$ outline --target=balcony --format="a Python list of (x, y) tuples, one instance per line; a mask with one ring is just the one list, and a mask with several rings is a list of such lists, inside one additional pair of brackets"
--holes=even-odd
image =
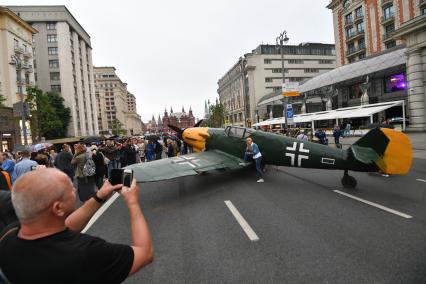
[(364, 19), (364, 15), (362, 14), (358, 15), (356, 15), (354, 21), (354, 23), (357, 23), (363, 20)]
[(348, 35), (347, 34), (346, 42), (348, 42), (359, 38), (364, 36), (365, 32), (366, 31), (357, 31), (352, 33)]
[(426, 7), (426, 0), (419, 0), (419, 4), (418, 4), (420, 8)]
[(394, 21), (394, 14), (390, 14), (392, 15), (382, 16), (381, 19), (381, 24), (383, 24), (384, 25)]
[(16, 46), (14, 47), (14, 51), (16, 54), (20, 54), (24, 53), (24, 49), (22, 47)]
[(346, 55), (347, 57), (351, 57), (358, 54), (359, 53), (365, 52), (366, 48), (364, 43), (363, 45), (358, 46), (357, 48), (353, 48), (346, 51)]
[(349, 26), (353, 25), (353, 20), (351, 19), (345, 19), (345, 28), (349, 27)]
[(387, 42), (393, 40), (393, 32), (390, 32), (383, 34), (382, 39), (385, 44)]
[(382, 7), (386, 6), (390, 4), (393, 4), (393, 0), (382, 0), (382, 4), (381, 2)]

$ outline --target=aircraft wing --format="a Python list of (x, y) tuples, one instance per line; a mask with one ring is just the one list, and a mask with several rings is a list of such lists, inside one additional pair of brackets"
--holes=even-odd
[(150, 182), (171, 179), (185, 176), (196, 175), (203, 172), (218, 169), (236, 169), (245, 167), (238, 164), (244, 161), (237, 157), (218, 150), (211, 150), (203, 152), (195, 153), (143, 163), (135, 164), (125, 167), (125, 169), (132, 169), (134, 176), (138, 183)]

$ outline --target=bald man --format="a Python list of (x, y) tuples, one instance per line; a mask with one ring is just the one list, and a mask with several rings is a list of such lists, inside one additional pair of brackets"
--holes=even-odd
[(15, 182), (12, 192), (12, 201), (18, 218), (21, 224), (19, 229), (8, 233), (0, 243), (0, 268), (11, 283), (120, 283), (153, 260), (153, 251), (151, 238), (148, 227), (139, 204), (138, 188), (134, 179), (130, 188), (122, 188), (121, 194), (127, 204), (130, 214), (130, 221), (132, 233), (133, 246), (108, 243), (101, 239), (80, 233), (97, 210), (116, 190), (120, 190), (122, 185), (113, 186), (107, 181), (98, 192), (78, 209), (74, 209), (76, 197), (75, 189), (67, 175), (56, 169), (48, 168), (26, 173)]

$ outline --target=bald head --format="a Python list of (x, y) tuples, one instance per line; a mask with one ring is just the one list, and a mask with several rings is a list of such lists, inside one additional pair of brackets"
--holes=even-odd
[(19, 178), (14, 184), (12, 192), (12, 201), (17, 215), (21, 223), (26, 223), (38, 218), (49, 210), (56, 201), (62, 201), (66, 197), (70, 190), (73, 190), (73, 186), (67, 175), (57, 169), (45, 168), (26, 173)]

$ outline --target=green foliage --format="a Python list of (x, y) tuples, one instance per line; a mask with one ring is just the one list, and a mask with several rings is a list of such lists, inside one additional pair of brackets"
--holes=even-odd
[(3, 101), (4, 102), (6, 100), (3, 95), (0, 95), (0, 107), (4, 107)]
[(31, 115), (30, 120), (33, 137), (44, 137), (47, 139), (52, 139), (65, 137), (68, 129), (70, 118), (70, 109), (64, 106), (62, 97), (55, 93), (45, 93), (40, 89), (35, 86), (27, 88), (27, 96), (26, 101), (29, 107)]
[(115, 119), (112, 123), (112, 131), (113, 135), (123, 135), (127, 134), (127, 130), (125, 129), (123, 124), (117, 119)]
[(225, 111), (224, 107), (220, 102), (216, 101), (216, 104), (214, 104), (210, 105), (210, 117), (202, 122), (203, 126), (216, 128), (220, 128), (224, 126)]

